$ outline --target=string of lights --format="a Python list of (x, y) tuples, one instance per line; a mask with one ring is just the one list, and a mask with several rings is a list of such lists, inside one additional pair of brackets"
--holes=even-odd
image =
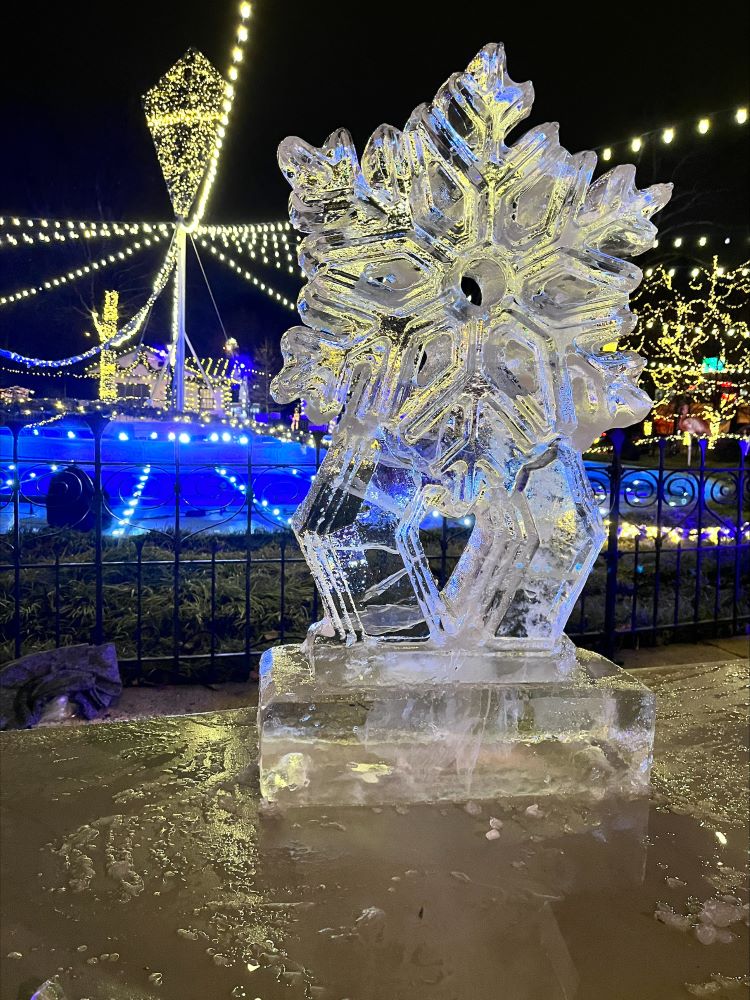
[(161, 232), (164, 236), (174, 228), (174, 222), (114, 222), (52, 219), (37, 217), (0, 216), (0, 230), (8, 230), (0, 234), (0, 238), (10, 242), (12, 237), (19, 241), (27, 242), (31, 240), (43, 242), (62, 241), (68, 239), (93, 239)]
[(222, 112), (215, 130), (213, 145), (206, 172), (203, 178), (187, 228), (191, 232), (195, 231), (202, 221), (217, 173), (220, 156), (233, 108), (239, 76), (239, 68), (244, 58), (244, 51), (249, 35), (247, 24), (252, 12), (252, 5), (246, 0), (242, 0), (238, 9), (239, 20), (236, 28), (234, 42), (230, 55), (230, 61), (226, 75), (228, 79), (224, 87), (224, 97), (222, 103)]
[(65, 358), (53, 360), (28, 357), (9, 350), (0, 349), (0, 357), (19, 365), (42, 369), (58, 369), (77, 364), (95, 356), (102, 350), (121, 346), (137, 334), (145, 321), (153, 305), (165, 286), (175, 266), (176, 261), (175, 242), (172, 240), (165, 256), (153, 282), (151, 292), (144, 304), (133, 317), (108, 340), (102, 342), (83, 353)]
[[(287, 221), (247, 224), (207, 225), (201, 225), (196, 228), (196, 234), (213, 237), (223, 235), (233, 235), (239, 238), (258, 235), (275, 233), (287, 239), (287, 233), (291, 231), (291, 224)], [(296, 239), (296, 234), (291, 235)]]
[[(239, 255), (248, 254), (251, 259), (268, 266), (273, 266), (279, 270), (285, 269), (290, 275), (295, 273), (294, 261), (295, 257), (289, 250), (289, 243), (285, 244), (284, 249), (280, 249), (278, 243), (274, 243), (273, 248), (269, 250), (266, 244), (262, 244), (257, 255), (254, 247), (258, 244), (254, 241), (243, 242), (229, 236), (220, 236), (221, 242), (225, 249), (234, 249)], [(268, 254), (272, 254), (275, 259), (271, 261)], [(297, 269), (296, 273), (301, 274), (301, 270)]]
[[(694, 279), (699, 277), (705, 269), (694, 265), (677, 266), (671, 265), (668, 269), (662, 265), (649, 266), (644, 271), (644, 275), (648, 278), (661, 272), (669, 278), (673, 278), (676, 274), (689, 271), (690, 277)], [(719, 276), (728, 271), (738, 270), (738, 268), (729, 267), (719, 263), (718, 258), (713, 258), (713, 264), (716, 268)], [(745, 267), (745, 275), (748, 270)]]
[(296, 311), (296, 305), (279, 292), (253, 274), (232, 258), (218, 249), (215, 245), (207, 240), (199, 238), (198, 242), (221, 262), (265, 293), (270, 298), (291, 311)]
[(642, 152), (651, 145), (669, 145), (682, 143), (687, 141), (696, 142), (705, 141), (708, 136), (714, 135), (719, 128), (726, 126), (732, 127), (745, 126), (748, 121), (748, 109), (744, 105), (730, 110), (717, 111), (698, 118), (684, 119), (679, 124), (669, 123), (608, 145), (596, 147), (603, 161), (608, 162), (617, 158), (620, 153), (627, 157)]
[(163, 233), (157, 232), (120, 250), (104, 256), (97, 260), (73, 269), (46, 280), (39, 285), (29, 286), (7, 295), (0, 296), (0, 306), (6, 306), (18, 301), (67, 284), (72, 283), (94, 271), (102, 270), (137, 253), (150, 247), (163, 239)]

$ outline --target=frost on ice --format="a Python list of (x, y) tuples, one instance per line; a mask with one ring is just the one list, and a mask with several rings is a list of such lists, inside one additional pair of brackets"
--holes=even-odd
[[(289, 208), (294, 226), (306, 234), (299, 259), (308, 280), (299, 305), (303, 323), (287, 331), (282, 342), (285, 363), (272, 388), (279, 402), (304, 397), (312, 421), (337, 421), (323, 466), (292, 523), (324, 600), (326, 616), (316, 633), (352, 642), (375, 637), (428, 640), (428, 646), (554, 648), (603, 540), (603, 523), (587, 482), (580, 453), (606, 428), (629, 425), (646, 415), (651, 401), (636, 385), (643, 361), (632, 353), (602, 350), (628, 333), (635, 323), (627, 303), (642, 274), (627, 258), (652, 247), (656, 231), (649, 218), (669, 200), (671, 184), (637, 190), (632, 166), (617, 166), (592, 183), (596, 157), (591, 151), (572, 155), (559, 145), (555, 123), (537, 126), (510, 143), (506, 136), (532, 110), (533, 86), (509, 79), (502, 46), (492, 44), (442, 86), (431, 104), (417, 107), (402, 132), (386, 124), (375, 130), (359, 160), (347, 131), (335, 131), (320, 149), (292, 136), (280, 144), (279, 161), (293, 189)], [(420, 538), (420, 526), (439, 516), (473, 519), (470, 540), (442, 589), (430, 569)]]

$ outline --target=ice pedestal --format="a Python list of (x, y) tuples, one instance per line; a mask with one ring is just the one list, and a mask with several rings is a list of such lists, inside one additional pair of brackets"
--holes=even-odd
[(261, 661), (259, 718), (261, 791), (266, 799), (299, 806), (443, 801), (552, 794), (583, 794), (595, 797), (643, 792), (648, 787), (654, 727), (655, 700), (653, 694), (633, 677), (596, 653), (575, 649), (566, 639), (558, 650), (476, 652), (427, 649), (424, 645), (375, 643), (346, 647), (333, 645), (283, 646), (267, 651)]

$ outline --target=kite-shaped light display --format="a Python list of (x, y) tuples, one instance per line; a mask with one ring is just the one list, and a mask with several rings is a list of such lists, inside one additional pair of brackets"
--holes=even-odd
[(195, 49), (189, 49), (146, 94), (143, 100), (147, 121), (176, 216), (180, 219), (187, 218), (210, 164), (222, 118), (226, 83), (207, 58)]

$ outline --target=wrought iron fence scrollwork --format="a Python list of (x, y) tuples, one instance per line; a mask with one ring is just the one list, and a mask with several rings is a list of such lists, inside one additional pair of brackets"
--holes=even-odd
[[(36, 649), (88, 641), (114, 641), (126, 675), (154, 674), (215, 678), (245, 675), (263, 649), (276, 642), (299, 640), (319, 614), (318, 596), (288, 524), (292, 510), (302, 500), (321, 461), (321, 434), (313, 444), (291, 446), (247, 434), (218, 447), (206, 442), (132, 442), (135, 455), (124, 452), (106, 419), (87, 418), (88, 436), (78, 435), (73, 452), (62, 443), (43, 457), (21, 421), (7, 423), (0, 442), (0, 663)], [(674, 467), (663, 440), (650, 458), (631, 465), (622, 460), (623, 433), (611, 432), (608, 462), (587, 462), (588, 479), (607, 528), (607, 540), (568, 624), (569, 635), (614, 657), (620, 641), (639, 635), (654, 640), (664, 632), (689, 636), (740, 632), (750, 620), (750, 483), (745, 442), (739, 444), (736, 463), (719, 466), (709, 460), (702, 442), (694, 467)], [(431, 516), (423, 526), (422, 537), (437, 583), (444, 587), (467, 540), (472, 524)]]

